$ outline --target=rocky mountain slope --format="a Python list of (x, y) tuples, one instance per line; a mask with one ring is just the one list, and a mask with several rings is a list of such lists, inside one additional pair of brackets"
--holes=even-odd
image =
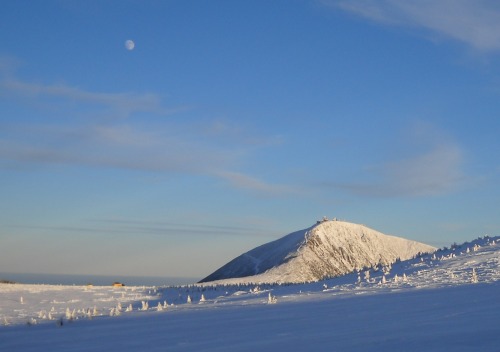
[(434, 252), (436, 248), (425, 244), (397, 237), (385, 235), (362, 225), (333, 220), (324, 220), (309, 228), (289, 234), (275, 241), (267, 243), (239, 256), (199, 282), (208, 282), (233, 278), (241, 278), (240, 282), (268, 283), (273, 282), (292, 283), (318, 281), (330, 277), (340, 276), (360, 269), (377, 265), (385, 265), (395, 262), (398, 258), (402, 260), (410, 259), (420, 253)]

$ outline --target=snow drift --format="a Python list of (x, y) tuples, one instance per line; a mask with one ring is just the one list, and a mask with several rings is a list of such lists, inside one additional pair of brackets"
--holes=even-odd
[(270, 283), (293, 283), (319, 281), (326, 278), (344, 275), (360, 269), (377, 265), (388, 265), (399, 259), (404, 260), (410, 259), (420, 253), (427, 253), (435, 251), (434, 247), (421, 243), (397, 237), (386, 235), (362, 225), (333, 220), (324, 220), (309, 228), (289, 234), (275, 241), (257, 247), (241, 255), (200, 281), (200, 283), (229, 279), (240, 278), (237, 282)]

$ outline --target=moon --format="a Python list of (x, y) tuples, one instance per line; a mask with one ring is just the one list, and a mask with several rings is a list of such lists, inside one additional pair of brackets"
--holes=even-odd
[(130, 51), (134, 49), (135, 45), (134, 41), (132, 40), (126, 40), (125, 43), (125, 48)]

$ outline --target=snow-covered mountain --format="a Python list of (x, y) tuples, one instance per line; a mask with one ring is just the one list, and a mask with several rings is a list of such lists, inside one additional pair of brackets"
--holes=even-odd
[(210, 275), (200, 281), (201, 283), (241, 277), (240, 282), (267, 283), (279, 282), (284, 283), (293, 283), (317, 281), (325, 278), (340, 276), (360, 269), (377, 265), (386, 265), (394, 262), (398, 259), (407, 260), (421, 253), (433, 252), (437, 249), (425, 244), (397, 237), (386, 235), (362, 225), (336, 220), (324, 220), (309, 228), (289, 234), (279, 239), (257, 247), (237, 257)]

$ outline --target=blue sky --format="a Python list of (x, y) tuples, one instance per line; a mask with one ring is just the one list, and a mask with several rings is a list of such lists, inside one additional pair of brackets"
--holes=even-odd
[[(364, 224), (382, 232), (442, 246), (500, 232), (500, 162), (500, 5), (495, 1), (261, 1), (88, 1), (5, 2), (0, 15), (0, 272), (11, 272), (204, 277), (242, 252), (296, 230), (306, 228), (324, 215)], [(134, 50), (126, 49), (125, 40), (134, 40)]]

